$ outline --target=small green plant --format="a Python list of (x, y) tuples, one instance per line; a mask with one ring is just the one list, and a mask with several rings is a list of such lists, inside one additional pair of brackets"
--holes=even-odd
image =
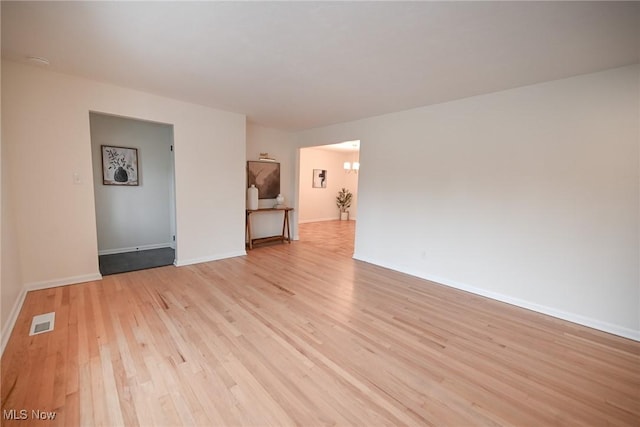
[(342, 188), (338, 193), (336, 200), (336, 204), (340, 211), (341, 212), (346, 212), (351, 205), (352, 199), (352, 194), (348, 189)]

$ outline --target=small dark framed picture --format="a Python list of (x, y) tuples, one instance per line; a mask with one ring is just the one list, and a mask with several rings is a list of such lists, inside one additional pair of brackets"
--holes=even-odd
[(101, 145), (102, 158), (103, 180), (103, 185), (139, 186), (138, 165), (138, 150), (134, 148)]
[(313, 169), (313, 174), (312, 187), (315, 188), (326, 188), (327, 184), (327, 170), (319, 169)]

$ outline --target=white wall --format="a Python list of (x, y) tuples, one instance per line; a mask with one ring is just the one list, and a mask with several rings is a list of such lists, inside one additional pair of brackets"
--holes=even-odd
[[(179, 265), (244, 254), (244, 211), (245, 116), (209, 108), (11, 62), (4, 61), (2, 65), (2, 132), (8, 170), (13, 189), (11, 208), (14, 213), (23, 289), (89, 280), (98, 277), (96, 221), (95, 214), (89, 122), (89, 110), (174, 125), (177, 241), (177, 261)], [(73, 184), (73, 173), (79, 173), (81, 184)]]
[[(0, 334), (0, 353), (2, 353), (8, 341), (14, 321), (18, 313), (17, 309), (21, 303), (22, 280), (20, 270), (18, 243), (15, 233), (14, 217), (11, 208), (11, 193), (12, 187), (9, 175), (9, 158), (6, 154), (6, 147), (4, 135), (5, 128), (0, 122)], [(0, 118), (2, 115), (2, 102), (0, 106)], [(0, 84), (0, 100), (2, 93), (2, 89)]]
[(362, 140), (359, 195), (360, 211), (356, 236), (356, 258), (640, 340), (639, 205), (640, 201), (639, 150), (639, 67), (631, 66), (500, 92), (298, 133), (301, 147), (357, 139)]
[[(172, 157), (173, 131), (170, 125), (99, 114), (90, 113), (90, 125), (93, 165), (93, 177), (96, 212), (98, 249), (100, 254), (117, 253), (140, 249), (146, 249), (171, 246), (173, 240), (171, 219), (171, 213), (174, 209), (172, 197)], [(123, 146), (138, 149), (139, 186), (116, 186), (103, 184), (101, 145)]]
[[(300, 185), (299, 196), (299, 223), (340, 219), (340, 212), (335, 201), (337, 194), (341, 188), (348, 188), (353, 193), (353, 202), (349, 209), (351, 221), (357, 218), (357, 173), (346, 173), (343, 168), (343, 162), (357, 160), (357, 154), (353, 154), (329, 150), (319, 147), (311, 147), (300, 149), (299, 178)], [(313, 169), (327, 169), (327, 188), (312, 188)]]
[[(349, 218), (351, 220), (357, 220), (358, 212), (358, 194), (359, 172), (357, 173), (352, 172), (344, 174), (344, 168), (342, 174), (343, 172), (344, 181), (342, 186), (348, 189), (352, 192), (353, 196), (351, 206), (348, 210), (350, 211)], [(342, 162), (348, 161), (352, 162), (354, 161), (359, 161), (359, 152), (352, 154), (345, 154), (345, 158)]]
[[(626, 67), (293, 134), (255, 125), (246, 126), (243, 116), (8, 62), (2, 62), (2, 208), (14, 213), (15, 227), (2, 215), (2, 324), (4, 341), (6, 306), (15, 305), (16, 280), (26, 288), (97, 276), (97, 245), (91, 176), (88, 110), (174, 124), (179, 262), (186, 263), (243, 253), (246, 160), (256, 159), (260, 151), (267, 151), (281, 161), (282, 189), (288, 203), (297, 206), (297, 148), (362, 139), (356, 257), (640, 340), (639, 238), (640, 190), (639, 161), (640, 120), (638, 67)], [(19, 269), (7, 272), (7, 245), (10, 258), (21, 264)], [(72, 172), (80, 172), (82, 185), (73, 185)], [(13, 241), (5, 235), (7, 229), (17, 231)], [(9, 181), (14, 194), (5, 193)]]
[[(297, 202), (297, 187), (296, 176), (297, 150), (292, 133), (281, 131), (248, 122), (247, 127), (247, 139), (246, 160), (258, 160), (261, 153), (266, 153), (280, 163), (281, 183), (281, 193), (285, 198), (285, 205), (296, 208), (290, 215), (290, 227), (293, 238), (297, 239), (297, 219), (298, 215)], [(252, 232), (253, 238), (257, 238), (280, 234), (282, 230), (282, 212), (275, 212), (252, 215)], [(259, 207), (272, 207), (276, 203), (275, 199), (259, 199)], [(245, 196), (247, 187), (246, 166), (245, 162), (245, 174), (242, 180)]]
[(7, 156), (2, 153), (2, 180), (1, 233), (0, 304), (1, 350), (3, 351), (9, 337), (13, 323), (11, 319), (17, 317), (17, 308), (21, 303), (22, 280), (20, 270), (20, 264), (18, 246), (18, 242), (15, 231), (15, 221), (11, 207), (11, 186), (8, 174)]

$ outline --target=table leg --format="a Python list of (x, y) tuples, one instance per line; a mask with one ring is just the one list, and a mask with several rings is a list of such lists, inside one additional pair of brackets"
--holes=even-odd
[(288, 243), (291, 243), (290, 227), (289, 225), (290, 223), (289, 212), (287, 209), (285, 212), (285, 218), (287, 230), (287, 237)]
[(246, 230), (248, 241), (249, 250), (250, 249), (252, 249), (252, 243), (251, 226), (251, 222), (250, 218), (251, 216), (249, 212), (247, 212), (246, 217)]

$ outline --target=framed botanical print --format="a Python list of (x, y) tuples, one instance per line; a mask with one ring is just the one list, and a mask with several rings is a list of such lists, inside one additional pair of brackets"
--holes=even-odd
[(131, 148), (101, 145), (102, 158), (103, 184), (106, 185), (139, 186), (138, 165), (138, 150), (135, 148)]

